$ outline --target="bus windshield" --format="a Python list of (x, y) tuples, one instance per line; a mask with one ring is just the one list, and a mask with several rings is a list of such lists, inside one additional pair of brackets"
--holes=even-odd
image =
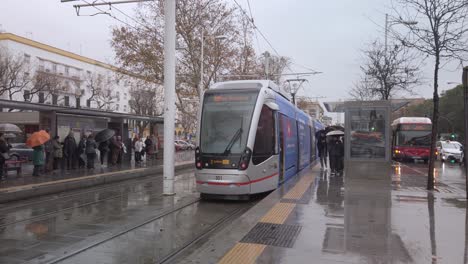
[(200, 148), (202, 153), (223, 155), (234, 154), (241, 154), (245, 149), (252, 116), (258, 94), (258, 90), (240, 91), (233, 90), (225, 91), (209, 92), (205, 94), (202, 112), (201, 128), (200, 135)]
[(431, 138), (431, 131), (398, 131), (397, 134), (396, 145), (399, 146), (430, 146)]

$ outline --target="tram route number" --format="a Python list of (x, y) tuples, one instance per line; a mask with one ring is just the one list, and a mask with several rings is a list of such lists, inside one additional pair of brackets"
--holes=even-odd
[(222, 176), (215, 176), (215, 180), (220, 181), (222, 180)]

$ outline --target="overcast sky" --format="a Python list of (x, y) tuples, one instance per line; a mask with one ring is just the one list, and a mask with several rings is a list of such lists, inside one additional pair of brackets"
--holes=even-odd
[[(250, 0), (253, 16), (257, 25), (280, 54), (292, 58), (293, 62), (324, 73), (309, 78), (310, 81), (303, 92), (310, 96), (324, 96), (327, 101), (349, 98), (347, 92), (359, 77), (359, 65), (363, 62), (360, 50), (373, 40), (379, 37), (383, 38), (383, 28), (386, 13), (391, 0), (334, 0), (322, 1), (300, 0)], [(0, 26), (5, 31), (31, 38), (38, 41), (109, 63), (113, 63), (113, 52), (110, 46), (110, 27), (122, 24), (107, 16), (77, 16), (72, 4), (85, 2), (62, 3), (58, 0), (0, 0)], [(417, 88), (416, 94), (425, 97), (432, 97), (432, 88), (430, 82), (432, 69), (428, 65), (422, 72), (429, 82)], [(441, 90), (452, 88), (447, 82), (460, 80), (460, 71), (452, 72), (448, 70), (441, 73)], [(259, 35), (260, 45), (254, 42), (257, 51), (262, 52), (268, 49), (272, 54), (273, 52)], [(126, 13), (132, 15), (135, 4), (118, 6)], [(89, 14), (96, 13), (92, 8), (82, 9), (82, 13)], [(116, 12), (115, 15), (125, 21), (132, 22), (127, 17)], [(243, 6), (247, 11), (247, 0), (237, 0)], [(299, 66), (293, 65), (294, 71), (306, 71)]]

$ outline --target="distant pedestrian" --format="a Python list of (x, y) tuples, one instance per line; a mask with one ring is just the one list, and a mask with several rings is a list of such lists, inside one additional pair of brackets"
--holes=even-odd
[(344, 142), (343, 137), (341, 137), (337, 139), (336, 144), (336, 161), (335, 159), (336, 165), (336, 169), (338, 173), (341, 173), (344, 169)]
[(0, 179), (3, 179), (4, 177), (4, 170), (5, 162), (9, 157), (8, 153), (9, 149), (7, 142), (5, 139), (3, 134), (1, 132), (0, 135)]
[[(104, 165), (104, 159), (109, 151), (109, 141), (104, 141), (99, 144), (100, 158), (101, 165)], [(107, 161), (109, 164), (109, 160), (107, 157)]]
[(77, 147), (75, 138), (74, 137), (72, 132), (70, 132), (64, 141), (63, 155), (65, 159), (66, 163), (66, 166), (67, 170), (74, 169), (75, 167), (75, 161), (76, 151)]
[(94, 169), (94, 161), (96, 157), (96, 149), (99, 147), (94, 139), (94, 137), (92, 134), (88, 136), (86, 143), (86, 148), (87, 164), (87, 168), (90, 169)]
[(122, 164), (123, 157), (124, 151), (124, 147), (125, 147), (122, 141), (122, 137), (121, 136), (117, 136), (117, 144), (119, 145), (117, 157), (117, 164)]
[(331, 174), (335, 174), (341, 171), (341, 167), (340, 160), (344, 153), (343, 143), (339, 140), (339, 138), (335, 136), (331, 136), (330, 138), (328, 148), (329, 146), (329, 156), (330, 162)]
[[(44, 171), (46, 173), (52, 170), (53, 166), (53, 156), (54, 148), (53, 150), (52, 137), (51, 139), (44, 143), (45, 158)], [(44, 130), (50, 135), (50, 130), (48, 129)]]
[(118, 141), (116, 136), (113, 136), (110, 143), (111, 155), (111, 163), (112, 165), (116, 165), (118, 161), (120, 151), (121, 151), (122, 146)]
[(34, 167), (32, 176), (40, 176), (40, 171), (42, 170), (42, 166), (44, 166), (45, 159), (44, 156), (44, 145), (41, 145), (33, 147), (33, 163)]
[(78, 160), (78, 168), (83, 168), (86, 166), (87, 154), (86, 156), (87, 139), (85, 134), (83, 134), (78, 145), (78, 147), (76, 151), (76, 155)]
[(142, 161), (142, 153), (144, 150), (144, 144), (142, 140), (143, 139), (138, 138), (136, 142), (135, 143), (135, 162), (137, 163), (141, 163)]
[(322, 170), (326, 170), (327, 168), (327, 147), (326, 134), (325, 130), (321, 130), (316, 133), (316, 135), (317, 149), (320, 160)]
[(146, 159), (148, 160), (152, 159), (152, 158), (154, 154), (154, 147), (153, 145), (154, 143), (152, 139), (152, 135), (147, 137), (144, 143), (145, 145), (145, 151)]
[(53, 153), (53, 160), (54, 158), (53, 165), (53, 170), (57, 170), (58, 169), (60, 164), (63, 157), (63, 148), (59, 141), (59, 136), (55, 136), (52, 141), (52, 145), (54, 150)]

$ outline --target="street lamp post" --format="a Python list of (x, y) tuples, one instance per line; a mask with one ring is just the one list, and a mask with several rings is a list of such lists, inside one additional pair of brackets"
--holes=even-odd
[[(200, 79), (199, 83), (198, 88), (200, 98), (200, 102), (202, 97), (203, 89), (204, 69), (204, 38), (205, 40), (204, 34), (204, 30), (202, 30), (201, 37), (201, 46), (200, 65)], [(214, 36), (214, 39), (217, 40), (221, 40), (226, 38), (226, 36), (222, 35), (218, 36)]]
[(465, 171), (466, 191), (466, 195), (468, 199), (468, 152), (467, 148), (468, 142), (468, 66), (463, 69), (462, 81), (464, 90), (464, 142), (464, 161)]

